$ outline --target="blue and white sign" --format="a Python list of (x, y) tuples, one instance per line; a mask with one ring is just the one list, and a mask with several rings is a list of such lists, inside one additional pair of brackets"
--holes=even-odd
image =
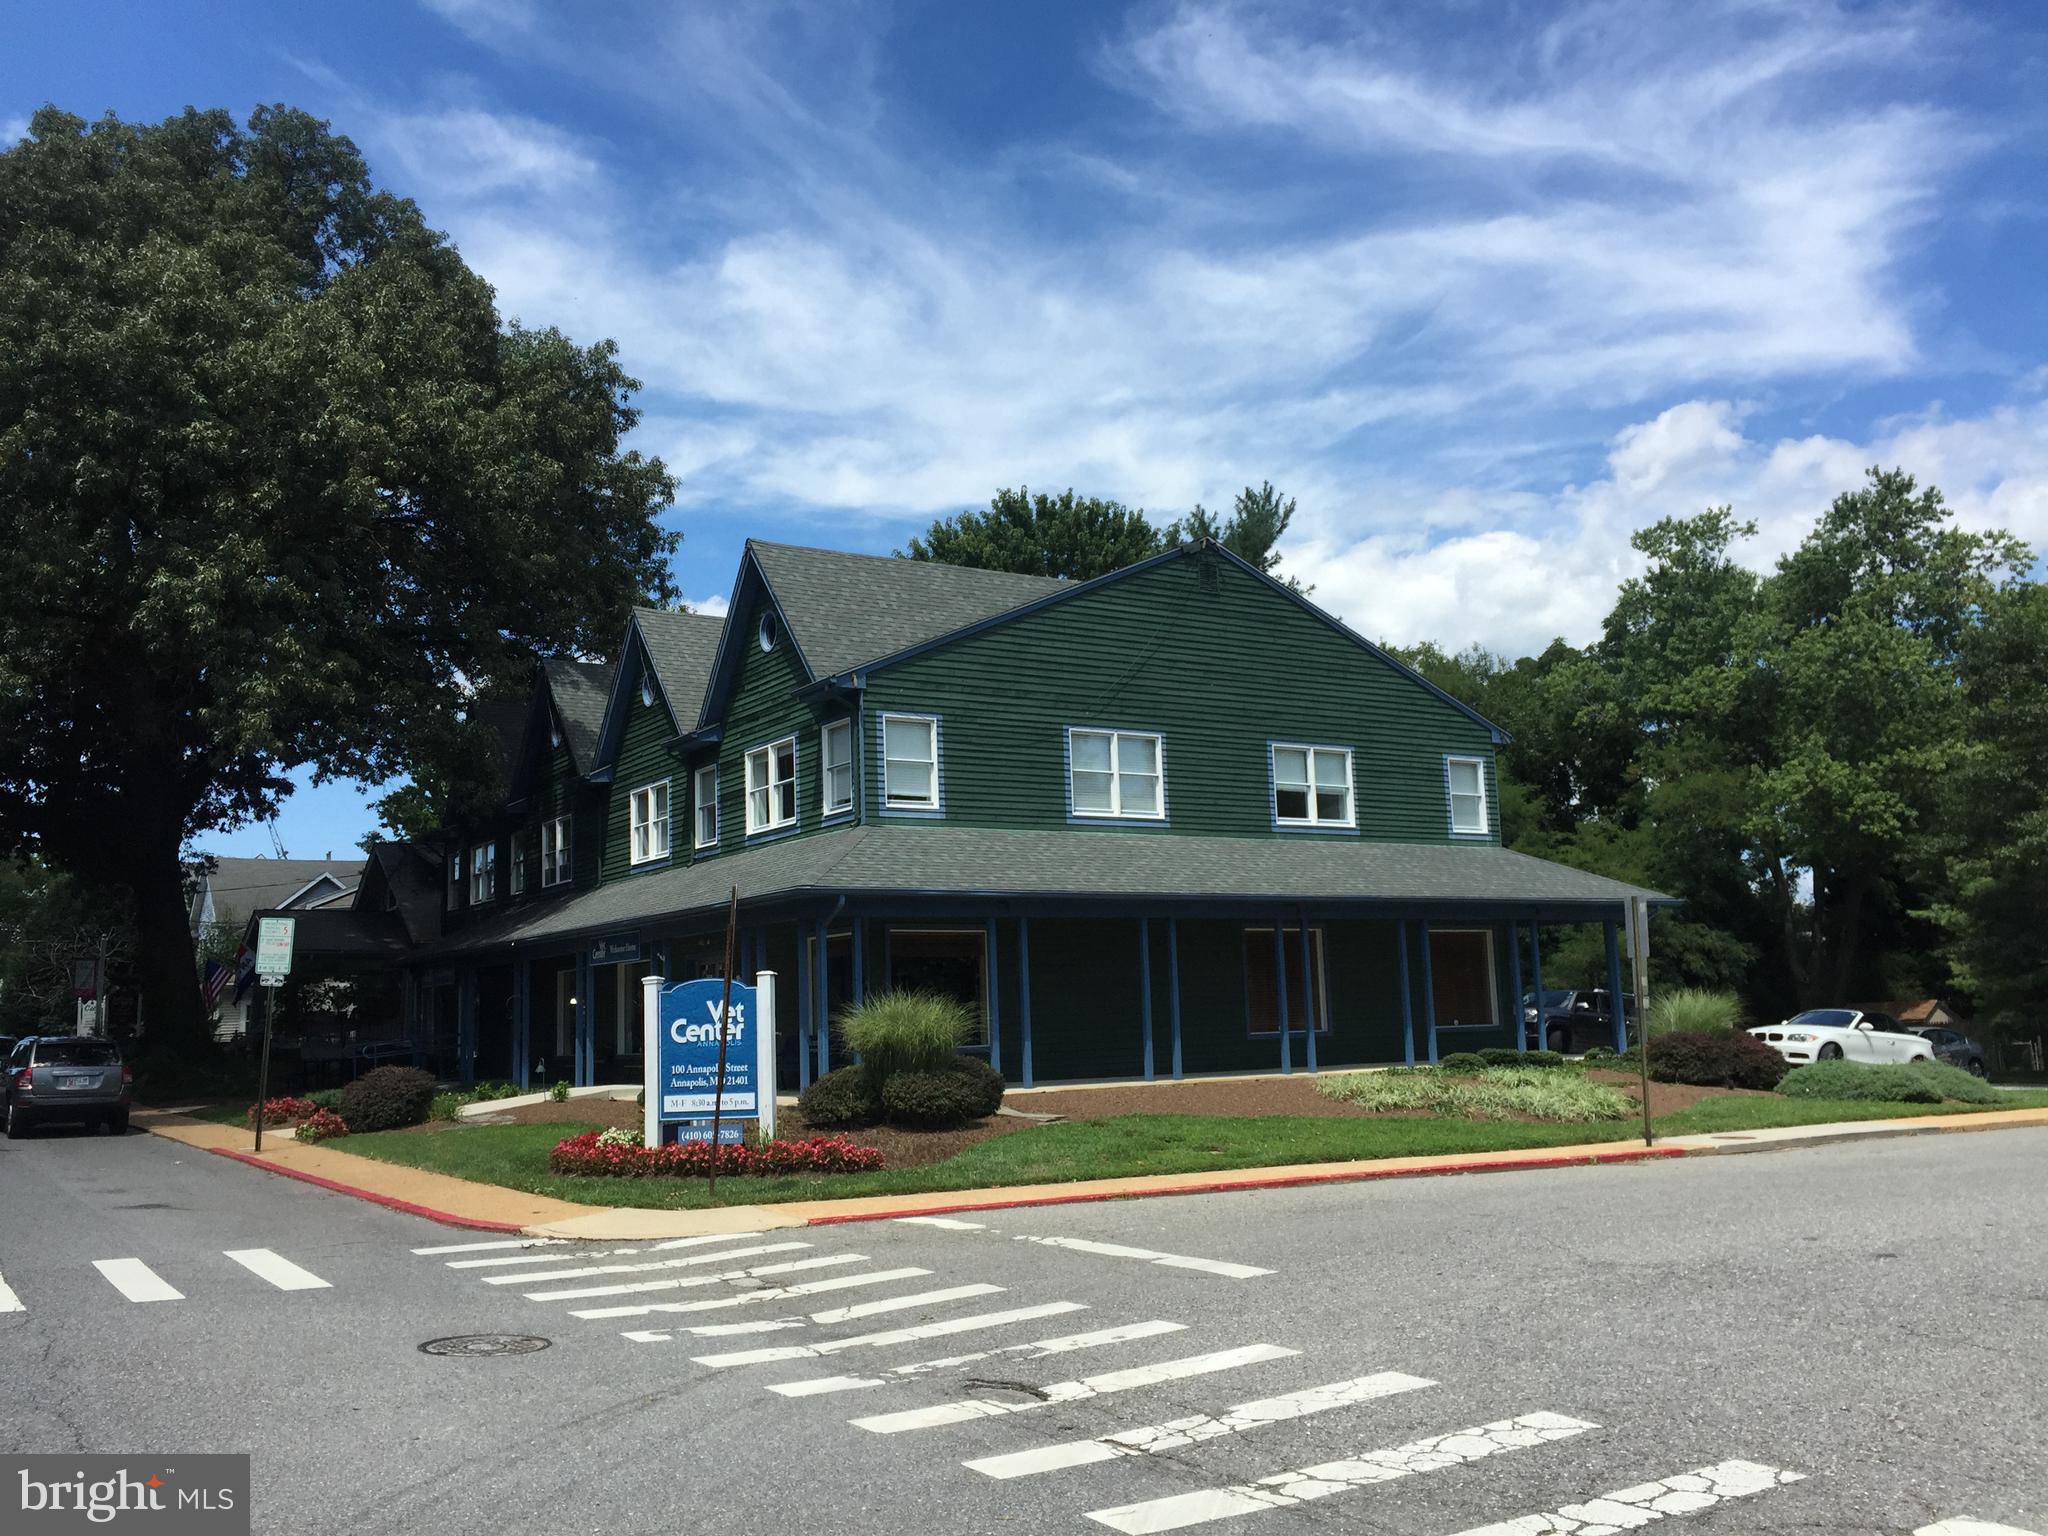
[(594, 966), (637, 962), (641, 957), (642, 950), (639, 938), (635, 935), (614, 935), (601, 938), (593, 942), (589, 950), (589, 963)]
[[(762, 972), (751, 987), (736, 980), (731, 989), (729, 1009), (721, 1016), (725, 984), (719, 977), (669, 984), (657, 976), (644, 980), (646, 1063), (644, 1133), (649, 1146), (664, 1139), (664, 1126), (683, 1127), (672, 1139), (708, 1139), (715, 1103), (730, 1132), (721, 1126), (721, 1141), (740, 1139), (742, 1121), (761, 1120), (763, 1139), (773, 1136), (775, 1091), (774, 1063), (773, 973)], [(721, 1035), (726, 1061), (721, 1099), (718, 1072)]]

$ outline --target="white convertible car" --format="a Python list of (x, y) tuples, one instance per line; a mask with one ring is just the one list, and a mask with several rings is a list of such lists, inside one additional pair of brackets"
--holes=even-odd
[(1852, 1009), (1827, 1008), (1807, 1010), (1780, 1024), (1753, 1028), (1747, 1032), (1776, 1049), (1787, 1061), (1798, 1064), (1821, 1060), (1848, 1060), (1869, 1063), (1885, 1063), (1936, 1060), (1929, 1040), (1909, 1032), (1889, 1015)]

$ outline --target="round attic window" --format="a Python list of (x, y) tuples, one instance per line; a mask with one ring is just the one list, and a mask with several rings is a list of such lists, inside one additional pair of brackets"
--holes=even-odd
[(562, 732), (558, 722), (551, 722), (549, 735), (551, 747), (560, 747), (562, 743)]
[(774, 614), (771, 612), (762, 614), (758, 627), (758, 636), (760, 647), (764, 652), (773, 650), (779, 639), (779, 625)]
[(640, 686), (640, 696), (643, 706), (652, 707), (654, 700), (654, 688), (651, 678), (643, 677)]

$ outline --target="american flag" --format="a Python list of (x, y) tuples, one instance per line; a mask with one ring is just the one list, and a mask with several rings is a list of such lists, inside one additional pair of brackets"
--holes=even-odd
[(231, 968), (216, 960), (208, 960), (201, 989), (204, 1008), (210, 1013), (218, 1006), (221, 994), (232, 974)]

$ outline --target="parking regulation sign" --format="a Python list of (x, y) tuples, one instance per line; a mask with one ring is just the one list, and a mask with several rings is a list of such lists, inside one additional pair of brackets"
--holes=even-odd
[(296, 922), (294, 917), (260, 917), (258, 921), (255, 970), (268, 983), (271, 977), (281, 979), (291, 973)]

